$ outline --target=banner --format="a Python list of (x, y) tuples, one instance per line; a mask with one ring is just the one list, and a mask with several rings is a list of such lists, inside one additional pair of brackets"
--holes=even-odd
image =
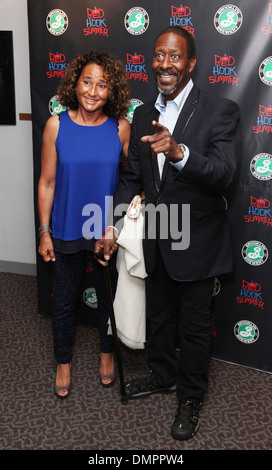
[[(272, 372), (272, 351), (270, 337), (272, 329), (272, 299), (270, 295), (270, 273), (272, 269), (272, 155), (271, 135), (272, 127), (272, 106), (271, 102), (272, 70), (271, 42), (272, 34), (272, 2), (268, 0), (236, 0), (233, 4), (219, 0), (187, 0), (183, 3), (172, 0), (142, 0), (138, 2), (122, 0), (114, 4), (108, 0), (89, 1), (85, 0), (48, 0), (44, 1), (28, 0), (34, 159), (35, 214), (37, 225), (37, 183), (39, 179), (42, 131), (50, 115), (62, 112), (56, 92), (60, 79), (66, 72), (67, 64), (76, 56), (91, 49), (111, 52), (125, 63), (127, 76), (132, 92), (131, 106), (127, 118), (132, 121), (134, 108), (156, 97), (157, 92), (151, 66), (155, 38), (165, 28), (171, 25), (178, 25), (186, 29), (194, 36), (198, 59), (192, 78), (201, 89), (236, 101), (242, 111), (243, 147), (240, 157), (237, 178), (226, 201), (232, 234), (235, 257), (235, 272), (215, 279), (212, 318), (213, 357), (262, 370)], [(78, 321), (95, 327), (99, 305), (97, 304), (93, 279), (93, 266), (90, 259), (87, 265), (78, 307)], [(50, 266), (37, 257), (39, 314), (49, 316), (52, 291), (52, 275)]]

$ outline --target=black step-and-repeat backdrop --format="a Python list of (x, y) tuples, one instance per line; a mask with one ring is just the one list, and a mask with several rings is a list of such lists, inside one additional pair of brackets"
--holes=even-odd
[[(272, 372), (272, 295), (271, 284), (272, 260), (272, 15), (272, 2), (268, 0), (236, 0), (233, 4), (222, 0), (187, 0), (183, 1), (167, 0), (121, 0), (114, 2), (107, 0), (48, 0), (44, 1), (28, 0), (33, 130), (35, 211), (37, 225), (37, 183), (39, 178), (42, 132), (46, 121), (51, 115), (62, 111), (56, 92), (59, 81), (66, 72), (67, 63), (77, 55), (94, 48), (111, 52), (125, 63), (132, 94), (131, 107), (127, 118), (132, 120), (135, 107), (155, 97), (157, 93), (151, 67), (154, 39), (161, 30), (170, 25), (178, 25), (187, 29), (195, 38), (198, 56), (198, 62), (193, 78), (199, 87), (212, 93), (233, 99), (240, 105), (243, 125), (243, 149), (240, 156), (240, 166), (236, 181), (227, 199), (229, 220), (231, 225), (236, 264), (234, 273), (215, 279), (212, 320), (213, 357), (219, 359), (266, 371)], [(78, 307), (78, 321), (91, 326), (96, 326), (96, 314), (99, 309), (93, 279), (93, 262), (89, 259), (86, 266)], [(50, 316), (52, 285), (51, 266), (37, 257), (39, 315)]]

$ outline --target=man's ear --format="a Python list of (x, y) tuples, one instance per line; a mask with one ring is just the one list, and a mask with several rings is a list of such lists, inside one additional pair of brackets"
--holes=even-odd
[(197, 57), (194, 57), (190, 59), (189, 68), (189, 72), (191, 73), (194, 69), (197, 61)]

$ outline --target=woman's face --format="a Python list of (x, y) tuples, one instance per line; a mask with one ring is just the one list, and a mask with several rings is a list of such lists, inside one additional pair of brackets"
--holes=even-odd
[(76, 94), (79, 105), (81, 107), (87, 112), (92, 113), (103, 110), (104, 107), (108, 99), (109, 90), (108, 83), (106, 76), (102, 67), (94, 63), (91, 63), (86, 65), (83, 69), (81, 74), (78, 80), (76, 88)]

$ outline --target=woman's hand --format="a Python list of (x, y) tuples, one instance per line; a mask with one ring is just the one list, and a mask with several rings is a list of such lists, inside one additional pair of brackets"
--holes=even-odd
[(55, 257), (52, 239), (49, 232), (44, 232), (41, 236), (40, 238), (39, 253), (41, 255), (45, 262), (54, 261), (55, 261)]

